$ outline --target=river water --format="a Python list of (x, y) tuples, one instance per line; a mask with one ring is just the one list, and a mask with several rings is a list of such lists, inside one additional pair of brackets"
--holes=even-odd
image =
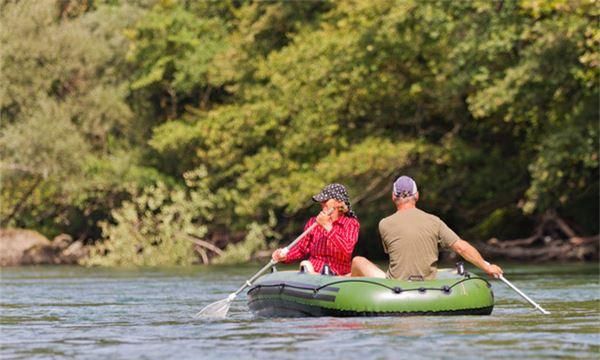
[(553, 314), (541, 315), (502, 283), (493, 281), (496, 304), (491, 316), (264, 319), (255, 317), (247, 310), (245, 295), (239, 295), (226, 319), (200, 320), (193, 317), (205, 304), (222, 299), (235, 290), (261, 266), (166, 269), (114, 269), (67, 267), (30, 267), (1, 269), (0, 286), (0, 359), (74, 358), (81, 359), (249, 359), (296, 359), (300, 358), (353, 359), (443, 359), (600, 358), (600, 289), (598, 264), (576, 265), (513, 266), (504, 264), (507, 279)]

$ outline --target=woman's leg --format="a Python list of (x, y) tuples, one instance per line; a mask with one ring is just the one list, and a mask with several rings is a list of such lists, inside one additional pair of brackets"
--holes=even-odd
[(351, 277), (368, 277), (385, 278), (386, 274), (374, 264), (367, 259), (363, 257), (357, 256), (352, 259), (351, 272)]
[(314, 274), (316, 273), (312, 264), (309, 260), (304, 260), (300, 262), (300, 268), (304, 267), (306, 273)]

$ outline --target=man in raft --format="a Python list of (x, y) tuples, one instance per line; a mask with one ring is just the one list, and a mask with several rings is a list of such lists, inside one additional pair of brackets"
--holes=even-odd
[(421, 210), (415, 206), (420, 196), (415, 181), (407, 176), (401, 176), (393, 184), (392, 199), (396, 206), (397, 210), (394, 214), (381, 220), (379, 224), (379, 229), (385, 252), (389, 255), (390, 263), (386, 273), (364, 257), (356, 257), (352, 260), (351, 275), (406, 280), (418, 278), (425, 280), (434, 279), (437, 273), (438, 249), (438, 244), (450, 248), (463, 258), (493, 277), (497, 277), (503, 273), (502, 269), (496, 265), (487, 263), (476, 249), (467, 242), (463, 240), (438, 217)]
[(352, 209), (346, 188), (342, 184), (333, 183), (324, 187), (321, 192), (312, 197), (313, 201), (321, 203), (322, 211), (315, 217), (311, 217), (305, 226), (305, 230), (317, 221), (318, 225), (285, 254), (284, 249), (278, 249), (272, 254), (272, 258), (279, 262), (288, 263), (307, 258), (299, 264), (309, 273), (320, 273), (325, 265), (328, 265), (333, 274), (340, 275), (350, 274), (352, 253), (358, 239), (359, 229), (359, 223)]

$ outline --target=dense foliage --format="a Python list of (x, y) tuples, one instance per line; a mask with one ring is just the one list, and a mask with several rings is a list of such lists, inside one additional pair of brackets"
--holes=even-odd
[(404, 0), (317, 2), (205, 1), (1, 1), (0, 6), (2, 61), (0, 149), (2, 174), (0, 225), (35, 228), (49, 235), (66, 232), (97, 245), (90, 263), (115, 264), (187, 264), (195, 259), (189, 236), (223, 248), (231, 245), (220, 261), (247, 261), (253, 253), (298, 233), (308, 215), (315, 212), (309, 197), (330, 181), (347, 184), (362, 226), (358, 251), (370, 255), (378, 251), (376, 226), (379, 219), (394, 210), (389, 199), (392, 180), (403, 173), (413, 176), (420, 185), (422, 207), (438, 214), (466, 238), (526, 236), (543, 213), (560, 213), (581, 235), (598, 233), (599, 64), (598, 6), (589, 0), (439, 1)]

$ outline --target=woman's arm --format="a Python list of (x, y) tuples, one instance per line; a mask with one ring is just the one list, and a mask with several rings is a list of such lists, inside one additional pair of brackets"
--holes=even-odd
[[(293, 262), (297, 260), (304, 259), (308, 255), (310, 246), (313, 238), (312, 231), (306, 235), (295, 245), (290, 249), (282, 262), (287, 263)], [(315, 218), (311, 218), (305, 225), (304, 230), (308, 229), (315, 221)]]

